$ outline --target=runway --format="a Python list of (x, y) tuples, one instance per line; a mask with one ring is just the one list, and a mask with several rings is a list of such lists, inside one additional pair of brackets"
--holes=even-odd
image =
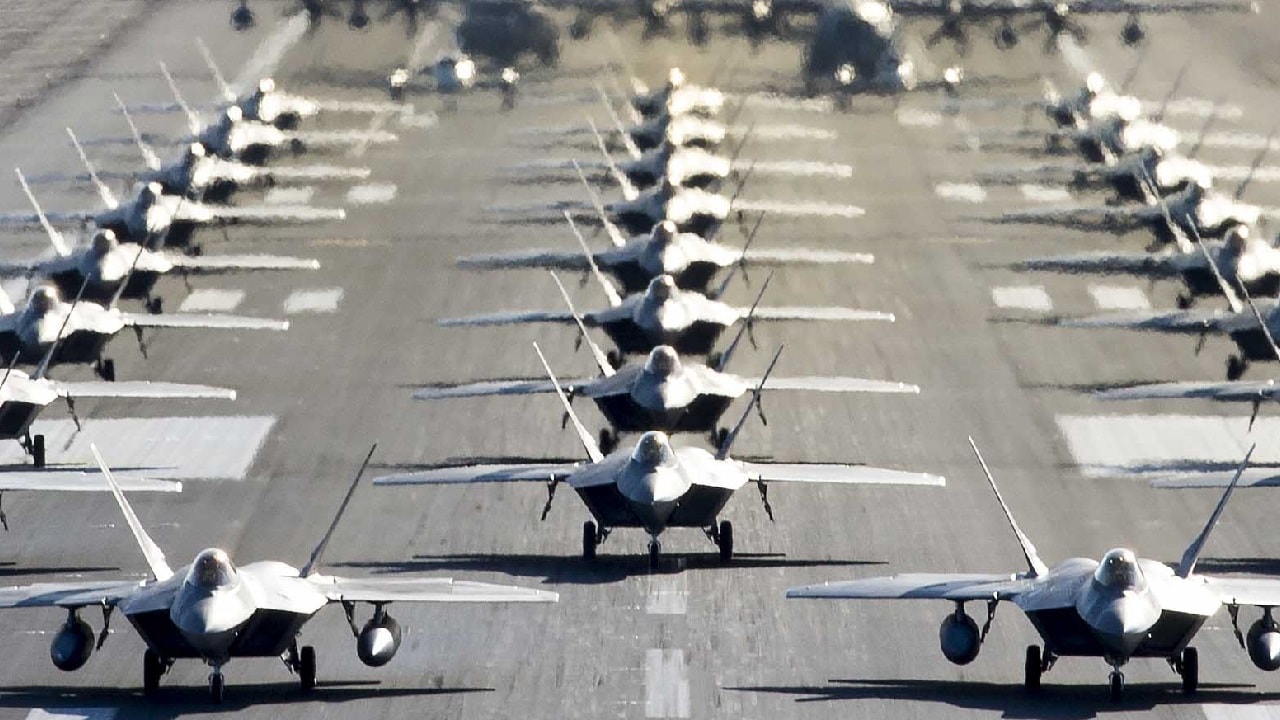
[[(1175, 562), (1209, 515), (1218, 491), (1158, 492), (1130, 470), (1161, 462), (1233, 463), (1254, 440), (1269, 463), (1277, 460), (1276, 413), (1265, 405), (1251, 434), (1247, 408), (1192, 402), (1098, 403), (1086, 389), (1131, 382), (1222, 379), (1229, 341), (1211, 338), (1197, 356), (1194, 338), (1048, 327), (1041, 319), (1139, 307), (1174, 307), (1175, 285), (1012, 272), (1010, 262), (1058, 252), (1141, 247), (1148, 239), (982, 222), (1004, 210), (1066, 201), (1054, 188), (982, 186), (975, 171), (1027, 158), (973, 141), (978, 130), (1022, 126), (1022, 111), (957, 104), (924, 92), (903, 99), (856, 98), (850, 111), (798, 112), (759, 102), (745, 113), (757, 124), (804, 124), (836, 139), (749, 140), (742, 158), (850, 164), (851, 178), (754, 175), (742, 196), (752, 201), (845, 203), (867, 210), (861, 218), (765, 218), (756, 247), (802, 246), (875, 253), (875, 265), (780, 269), (767, 290), (773, 305), (841, 305), (894, 312), (896, 323), (761, 323), (731, 369), (755, 376), (783, 344), (780, 375), (854, 375), (919, 384), (921, 395), (765, 394), (766, 425), (749, 420), (734, 450), (781, 461), (853, 462), (946, 475), (947, 488), (771, 487), (772, 523), (750, 487), (729, 502), (739, 557), (723, 568), (701, 532), (676, 530), (664, 537), (662, 570), (649, 572), (643, 533), (616, 531), (590, 566), (577, 557), (585, 507), (565, 488), (540, 522), (546, 491), (536, 485), (359, 489), (324, 558), (328, 571), (355, 576), (421, 573), (557, 590), (560, 604), (528, 607), (391, 606), (407, 633), (398, 657), (381, 670), (361, 665), (340, 609), (326, 609), (302, 634), (319, 652), (319, 690), (305, 697), (283, 664), (249, 658), (228, 664), (226, 703), (208, 705), (205, 666), (179, 661), (153, 700), (141, 696), (143, 643), (117, 614), (110, 639), (79, 673), (61, 673), (48, 662), (48, 644), (64, 613), (26, 608), (0, 614), (0, 717), (161, 718), (235, 713), (240, 718), (820, 718), (1158, 717), (1214, 720), (1280, 717), (1280, 677), (1257, 670), (1237, 645), (1223, 611), (1199, 634), (1203, 690), (1189, 699), (1163, 661), (1134, 660), (1123, 704), (1108, 703), (1104, 662), (1067, 657), (1046, 674), (1041, 696), (1022, 692), (1022, 649), (1039, 638), (1015, 607), (1001, 607), (979, 659), (957, 668), (938, 653), (937, 628), (950, 604), (786, 602), (787, 586), (897, 572), (1018, 572), (1023, 559), (965, 441), (977, 441), (1016, 516), (1047, 562), (1124, 547)], [(129, 336), (109, 346), (119, 377), (235, 387), (235, 403), (84, 401), (76, 409), (90, 423), (127, 424), (121, 442), (94, 435), (109, 463), (180, 468), (185, 492), (134, 498), (139, 516), (176, 567), (207, 546), (225, 547), (239, 563), (271, 558), (301, 565), (325, 529), (369, 445), (378, 443), (371, 474), (472, 458), (581, 458), (554, 396), (413, 402), (413, 386), (541, 374), (531, 343), (537, 340), (560, 377), (590, 376), (593, 363), (569, 327), (437, 328), (436, 319), (511, 309), (560, 308), (556, 285), (541, 271), (470, 272), (454, 267), (455, 256), (575, 244), (565, 227), (492, 221), (484, 207), (586, 197), (578, 185), (514, 184), (498, 168), (566, 153), (522, 140), (520, 128), (578, 123), (599, 104), (576, 102), (614, 53), (600, 22), (590, 39), (564, 43), (558, 71), (528, 78), (516, 109), (502, 113), (494, 93), (463, 96), (451, 112), (437, 97), (410, 95), (411, 113), (324, 117), (315, 129), (337, 130), (375, 121), (399, 141), (293, 161), (369, 165), (368, 181), (312, 188), (310, 203), (348, 208), (347, 220), (326, 226), (200, 233), (206, 254), (267, 252), (320, 259), (319, 271), (161, 281), (166, 309), (289, 318), (287, 333), (160, 331), (143, 357)], [(276, 6), (259, 9), (259, 28), (237, 35), (227, 26), (227, 2), (84, 2), (128, 18), (79, 75), (0, 119), (0, 159), (32, 174), (81, 170), (61, 128), (71, 123), (80, 137), (127, 135), (110, 92), (136, 103), (169, 99), (155, 62), (165, 60), (188, 95), (211, 102), (215, 87), (188, 41), (195, 27), (230, 76), (285, 22)], [(1195, 46), (1181, 95), (1240, 107), (1214, 131), (1266, 136), (1274, 124), (1280, 64), (1272, 55), (1280, 15), (1265, 6), (1262, 16), (1146, 19), (1151, 43), (1131, 91), (1158, 102)], [(109, 497), (5, 496), (10, 531), (0, 538), (0, 585), (145, 575), (146, 565)], [(274, 74), (286, 91), (335, 100), (385, 100), (380, 79), (410, 51), (403, 29), (388, 22), (354, 33), (335, 20), (296, 40)], [(800, 50), (719, 37), (699, 51), (678, 35), (642, 44), (637, 28), (617, 31), (638, 75), (654, 85), (673, 63), (701, 84), (717, 71), (734, 90), (793, 80)], [(1270, 574), (1280, 570), (1273, 497), (1258, 489), (1235, 496), (1199, 569)], [(1039, 97), (1041, 75), (1074, 90), (1080, 77), (1031, 37), (1007, 53), (975, 39), (962, 98)], [(1121, 20), (1090, 22), (1089, 60), (1118, 82), (1136, 58), (1117, 41)], [(45, 207), (68, 210), (97, 201), (91, 188), (38, 187)], [(133, 146), (89, 147), (99, 167), (142, 167)], [(44, 234), (0, 235), (5, 259), (45, 252)], [(85, 462), (88, 437), (50, 444), (50, 462)], [(1201, 160), (1247, 167), (1253, 150), (1207, 146)], [(765, 275), (755, 270), (727, 291), (732, 305), (749, 305)], [(592, 282), (568, 284), (579, 308), (603, 307), (606, 298)], [(66, 412), (56, 406), (36, 424), (52, 437), (70, 434)], [(1280, 185), (1254, 183), (1246, 198), (1260, 205), (1280, 206)], [(183, 133), (181, 118), (151, 115), (139, 120), (149, 132)], [(74, 61), (55, 43), (23, 73)], [(0, 210), (26, 209), (17, 183), (0, 183)], [(24, 3), (0, 10), (1, 24), (47, 10)], [(1193, 136), (1205, 119), (1188, 110), (1168, 119)], [(58, 368), (56, 379), (90, 380), (89, 368)], [(1255, 364), (1247, 378), (1273, 377), (1278, 365)], [(593, 432), (604, 424), (594, 407), (582, 413)]]

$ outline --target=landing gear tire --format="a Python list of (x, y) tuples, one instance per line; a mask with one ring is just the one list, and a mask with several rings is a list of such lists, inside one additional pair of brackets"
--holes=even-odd
[(1182, 679), (1182, 685), (1184, 694), (1189, 695), (1195, 694), (1198, 688), (1199, 675), (1198, 658), (1198, 650), (1193, 647), (1188, 647), (1183, 651), (1180, 664), (1179, 673)]
[(1189, 309), (1195, 304), (1195, 298), (1189, 294), (1184, 293), (1177, 295), (1176, 302), (1178, 309), (1184, 310)]
[(1041, 685), (1041, 678), (1043, 665), (1039, 646), (1035, 645), (1031, 645), (1026, 648), (1024, 670), (1024, 686), (1027, 692), (1033, 693), (1039, 692)]
[(648, 547), (649, 561), (649, 566), (650, 570), (658, 570), (660, 563), (660, 557), (661, 547), (657, 540), (651, 540)]
[(159, 297), (148, 299), (146, 306), (147, 311), (152, 314), (161, 314), (163, 311), (163, 299)]
[(216, 672), (210, 675), (209, 684), (210, 698), (211, 702), (219, 704), (223, 702), (225, 685), (224, 677), (221, 672)]
[(614, 369), (618, 369), (622, 366), (623, 362), (622, 354), (615, 350), (611, 350), (606, 353), (606, 359), (609, 365)]
[(1227, 375), (1227, 380), (1232, 381), (1240, 379), (1243, 375), (1248, 366), (1248, 362), (1242, 355), (1233, 355), (1228, 358), (1226, 369)]
[(598, 543), (597, 525), (592, 521), (586, 521), (583, 526), (582, 545), (582, 551), (583, 559), (587, 561), (595, 560)]
[(617, 448), (618, 440), (617, 434), (612, 432), (608, 428), (600, 429), (599, 436), (599, 447), (601, 452), (605, 455), (609, 455)]
[(1114, 703), (1122, 702), (1124, 690), (1124, 678), (1122, 673), (1117, 670), (1113, 670), (1110, 676), (1110, 701)]
[(165, 670), (165, 664), (156, 652), (148, 648), (144, 653), (143, 661), (144, 679), (143, 689), (146, 696), (152, 696), (158, 691), (160, 680)]
[(722, 447), (726, 441), (728, 436), (728, 428), (717, 428), (712, 431), (710, 440), (713, 446), (718, 449)]
[(719, 550), (719, 556), (721, 563), (728, 564), (732, 559), (734, 550), (733, 527), (730, 521), (724, 520), (719, 525), (717, 543)]
[(315, 689), (316, 683), (316, 678), (317, 668), (315, 647), (311, 646), (303, 646), (300, 651), (299, 660), (299, 672), (300, 684), (302, 691), (307, 692)]
[(95, 373), (103, 380), (109, 382), (114, 382), (116, 377), (114, 359), (107, 358), (99, 360), (95, 367)]
[(42, 433), (32, 436), (32, 446), (31, 450), (34, 466), (38, 468), (43, 468), (46, 464), (46, 452), (45, 437)]

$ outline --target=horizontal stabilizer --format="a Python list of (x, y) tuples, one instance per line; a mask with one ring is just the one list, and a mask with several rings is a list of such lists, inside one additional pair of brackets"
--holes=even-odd
[(163, 328), (269, 330), (281, 331), (289, 329), (289, 321), (226, 315), (191, 313), (165, 314), (135, 313), (122, 313), (122, 318), (127, 326), (150, 328)]
[(580, 463), (562, 464), (549, 464), (496, 464), (447, 467), (381, 476), (373, 480), (373, 485), (442, 485), (480, 483), (549, 482), (553, 479), (563, 480), (578, 467)]
[[(54, 491), (77, 492), (110, 492), (111, 488), (102, 473), (95, 469), (54, 469), (0, 472), (0, 491)], [(182, 483), (173, 481), (152, 480), (129, 475), (113, 475), (117, 483), (124, 492), (182, 492)]]
[[(898, 382), (837, 376), (804, 376), (800, 377), (770, 377), (763, 387), (767, 390), (779, 390), (860, 393), (885, 393), (918, 394), (921, 389), (916, 385)], [(759, 378), (742, 378), (743, 382), (751, 387), (759, 383)]]
[(166, 257), (175, 268), (190, 272), (205, 274), (255, 270), (318, 270), (321, 264), (315, 259), (281, 256), (259, 255), (208, 255), (194, 256), (171, 254)]
[(353, 579), (311, 574), (307, 579), (318, 587), (333, 602), (363, 602), (379, 604), (388, 602), (527, 603), (549, 603), (558, 601), (558, 593), (534, 589), (444, 578), (367, 578)]
[(753, 481), (774, 482), (897, 485), (930, 486), (943, 487), (946, 483), (944, 476), (909, 472), (858, 465), (790, 463), (755, 463), (738, 461), (742, 468)]
[[(876, 321), (895, 322), (895, 314), (886, 312), (831, 306), (829, 307), (760, 307), (755, 309), (753, 319), (759, 321)], [(740, 313), (745, 316), (749, 309), (740, 309)]]
[[(428, 386), (417, 389), (413, 394), (415, 400), (428, 400), (473, 397), (551, 393), (555, 390), (553, 383), (546, 380), (529, 381), (521, 380), (509, 380), (505, 381), (487, 381), (448, 386)], [(576, 383), (569, 383), (571, 387)]]
[(443, 327), (468, 326), (492, 326), (512, 324), (535, 323), (572, 323), (574, 319), (571, 313), (564, 311), (534, 311), (530, 312), (508, 311), (461, 318), (449, 318), (438, 320), (437, 324)]
[(116, 381), (62, 382), (54, 381), (54, 385), (59, 395), (74, 399), (91, 398), (152, 399), (219, 399), (232, 400), (236, 399), (236, 391), (232, 389), (200, 385), (144, 381)]

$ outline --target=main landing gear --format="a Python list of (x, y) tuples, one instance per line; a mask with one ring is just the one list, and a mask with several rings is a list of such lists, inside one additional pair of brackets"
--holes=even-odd
[[(163, 659), (154, 651), (148, 648), (144, 653), (143, 661), (144, 681), (144, 695), (152, 696), (158, 691), (161, 677), (166, 674), (172, 665), (172, 660)], [(220, 701), (220, 694), (214, 701)]]
[(730, 521), (725, 520), (720, 522), (718, 526), (713, 523), (709, 528), (703, 529), (706, 534), (717, 546), (719, 550), (719, 558), (721, 563), (726, 564), (732, 560), (734, 550), (733, 527)]
[(1242, 355), (1233, 355), (1228, 358), (1226, 368), (1227, 380), (1232, 381), (1240, 379), (1248, 367), (1249, 363), (1247, 358)]
[(1169, 660), (1170, 667), (1182, 678), (1182, 687), (1185, 695), (1194, 695), (1198, 691), (1199, 675), (1198, 650), (1193, 647), (1187, 647), (1180, 655)]
[(1050, 669), (1058, 657), (1047, 649), (1042, 652), (1040, 647), (1036, 645), (1030, 645), (1026, 649), (1024, 668), (1024, 687), (1028, 693), (1037, 693), (1041, 688), (1041, 676)]
[(590, 561), (595, 559), (597, 547), (601, 543), (609, 536), (609, 529), (598, 529), (596, 523), (592, 521), (586, 521), (583, 526), (582, 541), (582, 554), (584, 560)]
[(290, 647), (283, 658), (286, 666), (293, 672), (297, 673), (299, 677), (301, 690), (308, 693), (316, 687), (317, 668), (315, 647), (309, 646), (303, 646), (300, 651), (295, 641)]
[(223, 663), (214, 663), (212, 666), (212, 671), (209, 677), (209, 689), (211, 703), (223, 703), (225, 684), (224, 676), (221, 670)]
[(41, 434), (32, 435), (28, 432), (22, 439), (20, 443), (24, 450), (32, 457), (33, 463), (36, 468), (43, 468), (46, 464), (46, 449), (45, 436)]

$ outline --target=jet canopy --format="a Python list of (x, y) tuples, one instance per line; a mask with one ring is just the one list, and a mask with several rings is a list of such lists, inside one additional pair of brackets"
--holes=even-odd
[(632, 461), (647, 468), (654, 468), (675, 465), (676, 461), (675, 452), (671, 446), (669, 436), (662, 432), (653, 431), (645, 433), (641, 436), (631, 457)]
[(1094, 575), (1095, 582), (1106, 588), (1119, 591), (1140, 589), (1145, 586), (1145, 579), (1139, 567), (1138, 560), (1135, 554), (1132, 550), (1120, 548), (1108, 551), (1103, 557)]
[(661, 345), (654, 348), (649, 354), (644, 367), (646, 373), (661, 377), (671, 376), (680, 366), (678, 354), (673, 347), (666, 345)]
[(231, 586), (238, 580), (238, 574), (228, 554), (223, 549), (211, 548), (202, 551), (198, 554), (189, 571), (185, 582), (189, 585), (204, 590), (210, 591)]

